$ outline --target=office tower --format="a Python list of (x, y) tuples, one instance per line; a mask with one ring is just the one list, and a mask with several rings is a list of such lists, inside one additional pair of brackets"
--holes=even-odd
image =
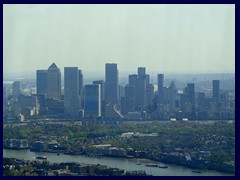
[(24, 116), (28, 116), (37, 115), (39, 114), (39, 103), (37, 97), (38, 96), (30, 96), (20, 95), (19, 98), (20, 113), (24, 115)]
[(147, 87), (150, 83), (150, 78), (149, 74), (147, 74), (145, 75), (146, 81), (146, 82)]
[(144, 67), (138, 67), (138, 78), (145, 78), (146, 80), (146, 82), (147, 86), (150, 82), (150, 77), (147, 73), (146, 75), (146, 68)]
[(64, 101), (60, 101), (55, 99), (46, 99), (45, 102), (45, 107), (47, 107), (47, 112), (45, 112), (43, 113), (51, 114), (51, 116), (60, 117), (64, 117), (65, 113), (64, 115)]
[(37, 93), (38, 95), (41, 94), (46, 94), (47, 92), (47, 70), (37, 70), (36, 79), (37, 79), (36, 86)]
[(97, 80), (92, 82), (94, 83), (92, 84), (99, 84), (100, 85), (101, 93), (101, 112), (102, 110), (101, 115), (104, 116), (105, 112), (105, 82), (102, 80)]
[(47, 72), (47, 98), (50, 99), (54, 99), (61, 100), (61, 74), (60, 70), (56, 65), (54, 62), (48, 69)]
[(94, 83), (92, 84), (99, 84), (100, 85), (101, 93), (101, 99), (102, 101), (106, 98), (104, 98), (105, 92), (105, 84), (103, 80), (96, 80), (92, 82)]
[(175, 85), (173, 81), (172, 81), (169, 87), (163, 87), (163, 92), (164, 96), (163, 99), (164, 105), (167, 105), (168, 107), (169, 112), (175, 112), (175, 108), (176, 92)]
[(77, 67), (65, 67), (64, 70), (64, 112), (66, 116), (73, 118), (79, 117), (79, 77), (79, 72)]
[(195, 115), (196, 111), (195, 106), (196, 108), (195, 99), (195, 87), (193, 83), (188, 83), (186, 88), (185, 89), (186, 100), (185, 107), (185, 112), (188, 113), (190, 112), (189, 118), (194, 119), (196, 114)]
[(219, 95), (220, 81), (218, 80), (213, 80), (212, 83), (213, 88), (211, 89), (213, 89), (212, 92), (212, 96), (215, 101), (219, 101)]
[(36, 95), (39, 102), (40, 108), (46, 107), (45, 106), (45, 94), (38, 94)]
[(146, 74), (146, 68), (144, 67), (138, 67), (138, 77), (145, 76)]
[(126, 85), (125, 88), (126, 106), (126, 113), (130, 112), (134, 112), (135, 110), (135, 90), (134, 86)]
[(185, 94), (187, 94), (188, 98), (188, 102), (189, 102), (193, 105), (195, 105), (195, 90), (194, 83), (188, 83), (186, 88), (185, 89)]
[(117, 64), (111, 63), (113, 64), (107, 63), (105, 65), (105, 80), (106, 84), (105, 89), (105, 103), (108, 104), (108, 103), (113, 104), (118, 104), (119, 100), (118, 94), (119, 96), (118, 89), (118, 73)]
[(20, 85), (20, 81), (14, 81), (12, 85), (12, 92), (13, 98), (14, 100), (18, 100), (19, 95), (21, 94)]
[(97, 117), (101, 116), (101, 92), (100, 85), (98, 84), (92, 84), (90, 85), (85, 85), (84, 96), (84, 107), (85, 107), (84, 111), (84, 115), (87, 117)]
[(136, 96), (135, 101), (135, 108), (139, 111), (143, 110), (146, 105), (146, 81), (145, 77), (141, 77), (137, 79), (136, 84), (136, 88), (135, 92), (136, 94), (135, 98)]
[(186, 113), (190, 114), (192, 111), (192, 107), (191, 109), (192, 106), (188, 99), (189, 99), (187, 94), (183, 93), (185, 94), (180, 94), (180, 107), (181, 111), (185, 114)]
[(198, 106), (202, 108), (205, 106), (205, 93), (201, 92), (198, 93), (197, 102)]
[(79, 109), (82, 109), (83, 105), (83, 95), (84, 97), (83, 92), (83, 74), (81, 69), (78, 70), (79, 74)]
[(154, 86), (152, 84), (148, 84), (147, 86), (146, 95), (146, 107), (150, 106), (152, 103), (152, 101), (154, 97)]
[(159, 103), (162, 104), (163, 104), (163, 96), (164, 98), (163, 90), (164, 78), (164, 74), (158, 74), (158, 89)]
[(134, 88), (134, 92), (135, 106), (136, 110), (140, 111), (144, 109), (146, 105), (146, 100), (147, 82), (147, 75), (144, 73), (146, 72), (144, 67), (139, 67), (138, 70), (138, 75), (135, 74), (129, 75), (129, 86), (135, 87)]
[(136, 74), (129, 75), (129, 86), (130, 86), (134, 87), (135, 105), (136, 110), (139, 111), (143, 110), (146, 106), (146, 95), (147, 87), (149, 83), (149, 75), (146, 74), (146, 68), (144, 67), (138, 67), (138, 72), (137, 76)]
[(135, 88), (137, 79), (138, 76), (135, 74), (131, 74), (133, 75), (129, 75), (129, 84), (128, 82), (129, 86), (134, 86)]

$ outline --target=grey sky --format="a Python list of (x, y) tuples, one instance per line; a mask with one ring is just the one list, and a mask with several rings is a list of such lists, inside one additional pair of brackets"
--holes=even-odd
[(47, 69), (54, 61), (63, 73), (64, 66), (77, 66), (84, 71), (104, 71), (105, 62), (117, 62), (119, 71), (129, 71), (136, 72), (137, 67), (142, 66), (147, 67), (147, 72), (155, 71), (161, 73), (195, 73), (218, 72), (235, 72), (235, 5), (3, 5), (3, 32), (4, 44), (3, 59), (4, 73), (36, 71), (38, 69)]

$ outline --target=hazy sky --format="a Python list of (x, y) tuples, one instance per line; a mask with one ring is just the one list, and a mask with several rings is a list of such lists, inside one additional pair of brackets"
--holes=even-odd
[(142, 66), (146, 67), (149, 73), (153, 71), (161, 73), (195, 73), (218, 72), (235, 72), (235, 5), (3, 5), (3, 61), (4, 73), (36, 71), (38, 69), (47, 69), (54, 61), (63, 73), (64, 66), (77, 66), (84, 71), (104, 71), (106, 61), (118, 63), (118, 67), (119, 71), (129, 71), (136, 72), (137, 67)]

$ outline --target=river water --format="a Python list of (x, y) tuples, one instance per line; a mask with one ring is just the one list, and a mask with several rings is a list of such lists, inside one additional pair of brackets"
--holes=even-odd
[[(58, 157), (56, 153), (38, 152), (31, 152), (29, 149), (25, 150), (15, 150), (3, 149), (3, 157), (15, 158), (27, 160), (34, 160), (36, 156), (47, 156), (48, 160), (49, 161), (53, 163), (69, 162), (73, 162), (93, 164), (97, 164), (106, 165), (110, 167), (122, 169), (126, 171), (131, 170), (144, 170), (147, 174), (157, 176), (234, 176), (234, 174), (223, 173), (221, 172), (210, 170), (201, 170), (201, 173), (196, 173), (192, 172), (193, 169), (182, 166), (176, 165), (163, 164), (163, 163), (153, 161), (140, 159), (133, 159), (115, 158), (107, 157), (99, 158), (91, 157), (87, 157), (83, 155), (70, 155), (60, 154)], [(166, 165), (169, 167), (165, 169), (164, 168), (148, 167), (144, 166), (149, 163), (152, 163), (160, 165)], [(140, 165), (136, 165), (139, 164), (140, 162)]]

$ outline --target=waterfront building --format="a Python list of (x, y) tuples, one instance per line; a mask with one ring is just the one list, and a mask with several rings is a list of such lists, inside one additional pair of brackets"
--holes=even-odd
[(64, 112), (67, 117), (69, 117), (74, 118), (79, 117), (79, 74), (78, 67), (65, 67), (64, 70)]
[(85, 117), (97, 117), (101, 116), (101, 89), (99, 84), (88, 84), (90, 85), (85, 85), (84, 96), (84, 113)]
[(175, 108), (176, 92), (175, 85), (173, 81), (172, 81), (169, 87), (163, 87), (163, 93), (164, 95), (163, 100), (165, 106), (166, 104), (168, 108), (168, 112), (175, 112)]
[(36, 90), (38, 95), (42, 94), (46, 94), (47, 92), (47, 70), (37, 70), (36, 75)]
[(134, 112), (135, 110), (135, 90), (134, 86), (126, 85), (125, 88), (126, 106), (126, 113), (130, 112)]
[(194, 119), (196, 114), (196, 110), (195, 97), (195, 87), (194, 83), (189, 83), (188, 83), (186, 88), (185, 86), (185, 92), (184, 92), (186, 96), (185, 99), (186, 97), (185, 101), (186, 99), (185, 108), (185, 112), (189, 112), (189, 111), (191, 112), (189, 116), (189, 118)]
[(108, 103), (113, 104), (118, 104), (119, 100), (119, 96), (118, 79), (118, 73), (117, 64), (113, 63), (106, 63), (105, 66), (105, 83), (106, 81), (105, 88), (105, 103), (108, 104)]
[[(142, 111), (146, 106), (147, 96), (147, 88), (149, 84), (149, 75), (146, 74), (146, 68), (144, 67), (138, 67), (138, 74), (133, 74), (129, 75), (129, 81), (128, 85), (134, 88), (134, 103), (135, 101), (134, 107), (135, 105), (134, 109), (138, 111)], [(125, 100), (128, 101), (128, 98)], [(132, 104), (131, 107), (133, 107)], [(128, 109), (127, 112), (129, 112)]]
[(135, 107), (137, 111), (142, 111), (146, 105), (146, 78), (144, 77), (139, 77), (141, 78), (137, 78), (136, 84), (135, 88), (136, 86), (136, 92), (135, 90), (136, 95), (135, 102)]
[(56, 99), (61, 100), (61, 74), (60, 70), (56, 65), (54, 62), (48, 69), (47, 72), (47, 98), (50, 99)]

